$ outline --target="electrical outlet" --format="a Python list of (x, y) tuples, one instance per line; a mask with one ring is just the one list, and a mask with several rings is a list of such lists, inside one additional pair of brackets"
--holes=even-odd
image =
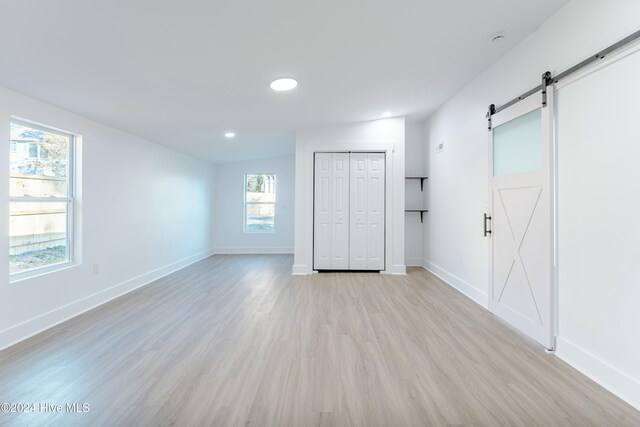
[(99, 274), (100, 270), (100, 264), (96, 263), (92, 264), (92, 274), (96, 275)]

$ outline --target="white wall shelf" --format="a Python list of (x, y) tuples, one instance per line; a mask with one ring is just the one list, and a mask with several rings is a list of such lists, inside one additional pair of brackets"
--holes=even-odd
[(420, 218), (421, 224), (423, 221), (423, 215), (429, 211), (425, 209), (405, 209), (405, 212), (419, 212), (420, 214)]
[(423, 191), (424, 181), (428, 179), (428, 177), (424, 176), (408, 176), (404, 178), (407, 180), (420, 180), (420, 187), (421, 191)]
[[(428, 177), (426, 176), (408, 176), (404, 178), (407, 180), (420, 180), (420, 189), (422, 193), (424, 190), (424, 181), (428, 179)], [(424, 213), (426, 213), (429, 211), (426, 209), (405, 209), (405, 213), (412, 212), (416, 212), (420, 213), (420, 222), (423, 223), (423, 219)]]

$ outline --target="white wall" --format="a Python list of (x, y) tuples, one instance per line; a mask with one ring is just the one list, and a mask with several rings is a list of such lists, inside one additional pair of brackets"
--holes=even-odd
[[(215, 174), (216, 190), (215, 202), (216, 210), (216, 220), (214, 224), (214, 245), (216, 253), (293, 253), (294, 227), (294, 170), (295, 162), (294, 155), (288, 156), (217, 165)], [(244, 176), (248, 173), (276, 173), (276, 202), (275, 233), (244, 233)]]
[[(638, 68), (631, 60), (612, 82), (604, 83), (598, 88), (585, 87), (583, 92), (567, 87), (559, 90), (559, 253), (560, 271), (559, 332), (558, 355), (640, 409), (640, 311), (637, 307), (640, 272), (638, 265), (640, 232), (633, 214), (638, 210), (637, 198), (640, 188), (640, 172), (637, 166), (638, 129), (634, 125), (638, 116)], [(544, 71), (561, 72), (605, 47), (640, 29), (640, 2), (629, 0), (598, 1), (594, 0), (573, 0), (553, 16), (536, 31), (434, 113), (425, 127), (429, 135), (427, 169), (431, 178), (428, 196), (429, 220), (425, 229), (425, 266), (486, 307), (488, 286), (488, 245), (482, 234), (482, 214), (487, 208), (487, 133), (484, 115), (490, 103), (500, 104), (537, 85)], [(611, 108), (624, 119), (600, 120), (598, 113)], [(445, 151), (436, 154), (434, 148), (439, 142), (445, 142)]]
[[(12, 115), (81, 135), (82, 139), (78, 152), (79, 168), (79, 196), (76, 210), (80, 224), (77, 236), (78, 263), (70, 268), (9, 284), (8, 250), (0, 252), (0, 349), (165, 274), (209, 255), (211, 247), (210, 217), (212, 209), (213, 167), (209, 164), (15, 92), (0, 88), (0, 114), (6, 147), (0, 151), (0, 176), (9, 177), (9, 122)], [(4, 202), (0, 211), (0, 228), (8, 230), (8, 203)], [(0, 236), (0, 247), (8, 248), (8, 232)], [(8, 185), (2, 185), (0, 196), (8, 201)], [(92, 275), (93, 263), (100, 263), (99, 275)]]
[[(425, 137), (422, 123), (407, 123), (405, 129), (405, 176), (424, 176), (424, 153)], [(423, 225), (420, 221), (420, 215), (417, 213), (405, 213), (405, 264), (409, 266), (423, 266), (423, 248), (424, 244), (423, 239), (424, 232)], [(427, 179), (424, 183), (424, 191), (420, 192), (420, 181), (416, 180), (407, 180), (405, 183), (405, 203), (407, 208), (416, 209), (425, 207), (426, 203), (425, 193), (428, 191), (429, 183)]]
[(405, 274), (404, 254), (405, 148), (405, 118), (394, 118), (367, 122), (300, 130), (296, 131), (295, 199), (295, 215), (294, 274), (311, 274), (313, 267), (313, 186), (314, 152), (329, 151), (386, 151), (386, 225), (385, 272), (393, 274)]
[[(559, 261), (560, 355), (575, 363), (602, 382), (609, 377), (616, 378), (616, 391), (640, 408), (640, 247), (640, 223), (637, 216), (640, 211), (640, 125), (640, 51), (559, 89), (558, 94), (558, 123)], [(600, 363), (593, 363), (585, 354), (599, 359), (612, 369), (600, 370)], [(593, 105), (592, 99), (605, 101), (598, 107)]]

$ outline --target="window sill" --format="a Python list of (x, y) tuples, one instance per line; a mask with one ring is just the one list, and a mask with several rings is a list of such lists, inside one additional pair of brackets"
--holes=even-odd
[(12, 274), (9, 277), (9, 284), (15, 284), (43, 276), (48, 275), (52, 273), (56, 273), (61, 271), (70, 269), (80, 265), (80, 264), (70, 261), (60, 263), (45, 267), (31, 270), (20, 273)]

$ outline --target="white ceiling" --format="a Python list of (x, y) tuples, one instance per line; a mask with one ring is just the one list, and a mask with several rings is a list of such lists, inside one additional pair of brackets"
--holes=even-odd
[[(378, 119), (385, 110), (417, 120), (427, 115), (538, 26), (567, 0), (135, 0), (39, 0), (3, 1), (0, 7), (0, 84), (143, 137), (215, 163), (292, 153), (296, 129), (331, 124)], [(276, 93), (269, 88), (270, 80), (288, 75), (300, 81), (297, 89), (288, 93)], [(499, 31), (507, 31), (507, 40), (492, 45), (488, 36)], [(223, 137), (226, 130), (234, 130), (238, 135), (232, 142)]]

